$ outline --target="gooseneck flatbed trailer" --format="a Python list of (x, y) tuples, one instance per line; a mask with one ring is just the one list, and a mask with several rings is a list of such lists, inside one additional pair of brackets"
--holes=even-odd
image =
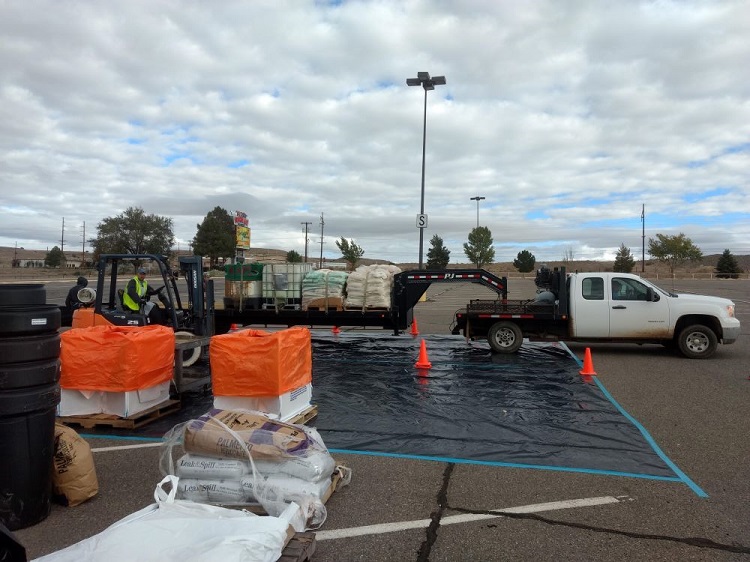
[(281, 308), (253, 309), (216, 309), (215, 314), (216, 333), (226, 332), (232, 324), (247, 326), (258, 325), (264, 326), (281, 325), (376, 327), (393, 330), (396, 334), (409, 328), (413, 321), (413, 308), (432, 283), (444, 283), (469, 282), (482, 284), (496, 292), (500, 301), (507, 301), (507, 279), (498, 277), (482, 269), (452, 269), (450, 270), (412, 270), (394, 274), (390, 307), (384, 308), (359, 307), (346, 309), (308, 310)]

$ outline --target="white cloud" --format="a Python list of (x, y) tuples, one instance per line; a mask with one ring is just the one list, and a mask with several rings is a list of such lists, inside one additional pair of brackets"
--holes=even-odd
[(428, 95), (425, 209), (430, 218), (424, 250), (433, 234), (441, 235), (456, 261), (463, 261), (462, 243), (476, 223), (476, 203), (469, 198), (481, 194), (480, 222), (492, 230), (499, 260), (512, 260), (520, 249), (529, 249), (540, 259), (558, 259), (570, 248), (581, 258), (610, 258), (622, 242), (638, 256), (641, 243), (640, 204), (646, 204), (647, 234), (684, 232), (706, 253), (749, 253), (750, 91), (744, 66), (750, 58), (750, 25), (744, 2), (586, 2), (365, 2), (224, 2), (219, 4), (185, 1), (107, 3), (18, 0), (0, 4), (0, 204), (0, 245), (46, 248), (59, 243), (64, 216), (66, 245), (80, 246), (84, 221), (87, 237), (95, 236), (95, 224), (134, 205), (172, 218), (182, 248), (194, 237), (196, 224), (215, 206), (247, 211), (257, 246), (304, 251), (303, 222), (310, 222), (311, 248), (319, 244), (321, 212), (325, 217), (325, 254), (335, 256), (338, 237), (354, 238), (370, 257), (417, 262), (424, 91), (406, 86), (405, 79), (425, 70), (448, 80)]

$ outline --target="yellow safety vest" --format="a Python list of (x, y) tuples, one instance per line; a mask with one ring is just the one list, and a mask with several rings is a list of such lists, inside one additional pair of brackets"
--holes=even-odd
[[(126, 289), (123, 295), (123, 305), (133, 311), (140, 311), (140, 303), (135, 303), (128, 293), (126, 285)], [(145, 279), (141, 282), (137, 275), (133, 279), (136, 285), (136, 290), (140, 298), (142, 298), (146, 295), (147, 291), (147, 282)]]

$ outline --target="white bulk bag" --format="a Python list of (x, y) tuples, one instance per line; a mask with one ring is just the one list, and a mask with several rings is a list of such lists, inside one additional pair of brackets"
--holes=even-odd
[[(157, 487), (154, 496), (157, 502), (115, 523), (97, 535), (54, 553), (38, 558), (36, 562), (119, 562), (195, 562), (209, 560), (225, 562), (270, 562), (278, 560), (282, 554), (291, 520), (298, 516), (299, 508), (293, 503), (280, 517), (260, 516), (247, 512), (175, 499), (178, 478), (167, 475)], [(172, 489), (168, 496), (162, 487), (167, 482), (171, 483)]]

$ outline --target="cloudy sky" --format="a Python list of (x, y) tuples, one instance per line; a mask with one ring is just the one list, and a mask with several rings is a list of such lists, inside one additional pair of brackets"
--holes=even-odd
[(0, 245), (44, 249), (60, 244), (64, 232), (65, 247), (78, 249), (96, 234), (96, 224), (133, 206), (173, 219), (177, 247), (187, 248), (205, 214), (216, 206), (248, 213), (254, 246), (305, 252), (304, 223), (309, 223), (309, 254), (319, 257), (323, 216), (323, 255), (337, 257), (336, 240), (343, 236), (362, 246), (367, 257), (403, 262), (418, 262), (424, 89), (405, 85), (419, 71), (446, 77), (447, 84), (427, 93), (424, 253), (435, 233), (444, 240), (454, 262), (466, 261), (462, 247), (477, 220), (477, 203), (470, 198), (480, 195), (479, 223), (492, 231), (498, 261), (509, 261), (526, 248), (539, 259), (612, 259), (621, 243), (641, 258), (643, 204), (646, 238), (684, 232), (705, 253), (750, 254), (750, 4), (745, 1), (528, 1), (494, 0), (320, 1), (268, 0), (205, 2), (181, 0), (76, 1), (2, 0), (0, 10)]

